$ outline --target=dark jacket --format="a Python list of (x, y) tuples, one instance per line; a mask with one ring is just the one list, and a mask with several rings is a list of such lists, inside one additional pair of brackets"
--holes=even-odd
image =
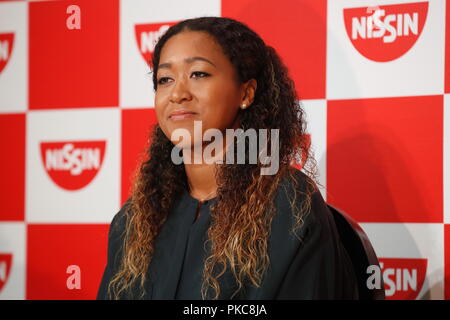
[[(297, 233), (302, 242), (290, 232), (294, 219), (287, 195), (292, 196), (294, 190), (291, 182), (286, 177), (280, 184), (275, 197), (276, 214), (272, 222), (268, 249), (270, 264), (259, 289), (249, 285), (233, 299), (358, 299), (357, 284), (352, 265), (348, 255), (341, 242), (331, 213), (327, 207), (319, 191), (315, 192), (312, 199), (311, 210), (304, 220), (304, 224)], [(207, 233), (211, 218), (209, 208), (217, 198), (205, 202), (200, 208), (200, 217), (195, 221), (196, 208), (199, 202), (186, 191), (175, 201), (171, 214), (163, 226), (155, 242), (155, 252), (149, 268), (145, 299), (201, 299), (201, 277), (203, 269), (203, 261), (209, 249), (205, 244)], [(107, 286), (112, 276), (118, 270), (122, 249), (125, 218), (124, 214), (128, 201), (116, 215), (110, 225), (108, 248), (108, 260), (99, 289), (97, 299), (108, 299)], [(221, 290), (220, 299), (230, 299), (236, 288), (232, 272), (227, 272), (219, 279)], [(298, 188), (305, 189), (306, 176), (300, 171), (296, 171), (296, 178), (300, 182)], [(137, 299), (141, 293), (136, 285), (131, 291), (131, 296), (123, 296), (124, 299)], [(300, 196), (297, 201), (304, 199)]]

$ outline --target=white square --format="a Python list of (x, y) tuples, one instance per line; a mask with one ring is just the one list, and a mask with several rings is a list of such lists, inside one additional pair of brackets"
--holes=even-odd
[[(360, 223), (361, 226), (368, 236), (376, 252), (378, 258), (394, 258), (427, 259), (427, 265), (424, 282), (422, 287), (418, 294), (416, 299), (424, 299), (429, 300), (444, 299), (444, 225), (436, 223)], [(394, 290), (402, 290), (396, 286)], [(387, 292), (387, 299), (389, 292)], [(392, 282), (397, 283), (397, 281)]]
[(318, 175), (319, 173), (318, 179), (320, 184), (319, 189), (324, 199), (326, 200), (326, 163), (327, 127), (327, 104), (326, 100), (302, 100), (301, 103), (306, 114), (307, 130), (311, 137), (311, 150), (317, 165)]
[[(414, 2), (428, 3), (428, 10), (422, 31), (419, 24), (426, 16), (419, 10), (413, 9), (411, 1), (407, 0), (343, 0), (343, 1), (328, 1), (327, 60), (327, 99), (338, 99), (426, 95), (443, 94), (444, 90), (445, 17), (445, 1), (439, 0), (419, 1)], [(385, 23), (389, 22), (395, 32), (385, 31), (384, 36), (380, 38), (369, 38), (367, 18), (359, 17), (348, 18), (351, 31), (347, 32), (344, 16), (344, 8), (348, 14), (351, 8), (365, 8), (371, 17), (375, 11), (370, 7), (375, 5), (385, 11), (383, 17), (377, 17)], [(374, 55), (383, 55), (387, 53), (402, 52), (408, 48), (406, 52), (393, 60), (384, 62), (379, 62), (372, 60)], [(399, 5), (401, 13), (393, 14), (393, 9), (387, 9), (390, 5)], [(395, 34), (395, 41), (388, 38)], [(354, 43), (360, 43), (359, 50)], [(380, 41), (371, 47), (374, 42), (369, 41)], [(413, 20), (413, 24), (404, 22)], [(417, 35), (413, 34), (417, 28)], [(390, 15), (389, 19), (383, 20)], [(397, 19), (398, 14), (402, 17)], [(364, 54), (360, 52), (366, 50)]]
[[(120, 108), (101, 108), (86, 110), (29, 111), (27, 122), (26, 171), (26, 206), (25, 217), (26, 221), (34, 223), (109, 223), (120, 205)], [(49, 144), (61, 143), (59, 147), (49, 147)]]
[(450, 95), (446, 94), (444, 97), (444, 125), (443, 148), (444, 158), (443, 165), (444, 163), (443, 173), (444, 185), (443, 183), (444, 197), (444, 223), (450, 224)]
[(0, 222), (0, 255), (4, 256), (5, 255), (9, 256), (9, 259), (4, 259), (0, 258), (0, 282), (2, 285), (0, 289), (0, 300), (14, 300), (25, 299), (25, 286), (26, 264), (26, 227), (24, 222), (10, 222), (6, 223)]
[[(154, 106), (154, 93), (152, 79), (152, 74), (148, 74), (150, 69), (141, 51), (152, 52), (152, 47), (148, 44), (145, 46), (141, 43), (143, 38), (136, 34), (135, 27), (146, 25), (147, 30), (145, 39), (149, 41), (154, 34), (158, 37), (164, 32), (169, 25), (185, 19), (203, 16), (220, 16), (220, 0), (197, 0), (189, 1), (188, 6), (184, 0), (169, 0), (161, 2), (142, 0), (121, 0), (120, 6), (120, 106), (127, 108), (147, 107)], [(153, 24), (158, 25), (158, 27), (151, 25)]]
[[(18, 3), (0, 3), (0, 67), (0, 82), (0, 113), (26, 111), (28, 104), (28, 4), (25, 2)], [(12, 33), (12, 42), (9, 40)]]

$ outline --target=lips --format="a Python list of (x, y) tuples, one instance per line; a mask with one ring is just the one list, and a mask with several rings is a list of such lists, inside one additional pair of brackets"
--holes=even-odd
[(188, 110), (176, 110), (171, 113), (170, 112), (169, 119), (174, 120), (180, 120), (190, 118), (197, 114), (196, 113)]

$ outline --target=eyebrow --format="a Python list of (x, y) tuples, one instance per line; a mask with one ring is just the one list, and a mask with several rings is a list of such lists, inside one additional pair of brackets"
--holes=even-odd
[[(205, 61), (205, 62), (209, 63), (215, 67), (217, 66), (209, 60), (203, 57), (197, 56), (193, 56), (195, 57), (189, 57), (184, 59), (184, 62), (187, 63), (192, 63), (195, 61)], [(159, 70), (161, 68), (170, 68), (172, 64), (170, 63), (163, 63), (158, 66)]]

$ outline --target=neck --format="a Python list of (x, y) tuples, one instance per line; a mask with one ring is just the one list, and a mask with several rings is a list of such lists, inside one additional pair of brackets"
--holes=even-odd
[[(184, 164), (191, 195), (195, 195), (195, 197), (200, 198), (206, 197), (210, 198), (214, 196), (218, 186), (215, 175), (219, 165), (213, 163), (209, 164), (204, 161), (203, 155), (204, 148), (207, 144), (198, 149), (191, 148), (191, 159)], [(218, 154), (213, 155), (213, 159), (224, 159), (224, 154), (228, 148), (224, 140), (219, 142), (223, 145)], [(232, 128), (235, 129), (239, 127), (239, 119), (237, 118), (233, 124)], [(194, 162), (195, 156), (196, 156), (203, 160), (198, 164)], [(200, 155), (194, 155), (196, 151), (201, 153)]]
[[(218, 165), (212, 162), (215, 159), (223, 159), (223, 153), (226, 148), (222, 148), (218, 153), (213, 155), (213, 158), (204, 158), (207, 157), (204, 153), (205, 144), (200, 148), (191, 147), (191, 158), (188, 162), (186, 157), (184, 164), (191, 195), (201, 200), (213, 197), (217, 189), (216, 172), (218, 169)], [(199, 163), (196, 163), (195, 158), (200, 159)], [(196, 154), (197, 152), (201, 154)]]
[(217, 183), (215, 177), (215, 172), (216, 168), (215, 164), (209, 164), (203, 163), (201, 164), (185, 164), (185, 169), (189, 185), (191, 189), (190, 193), (197, 198), (212, 197), (217, 189)]

